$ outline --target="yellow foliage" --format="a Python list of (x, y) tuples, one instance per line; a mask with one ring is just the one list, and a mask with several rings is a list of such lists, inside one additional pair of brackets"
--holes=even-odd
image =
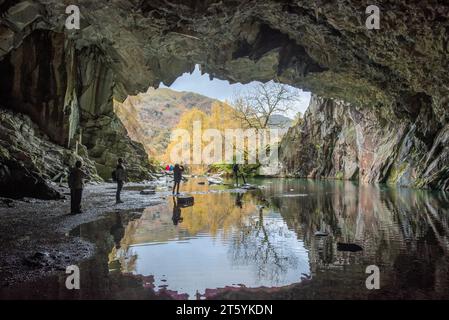
[[(202, 132), (207, 129), (216, 129), (221, 132), (223, 138), (226, 129), (235, 129), (242, 128), (242, 124), (236, 120), (235, 111), (232, 107), (225, 103), (216, 102), (212, 104), (210, 113), (204, 112), (197, 108), (193, 108), (183, 113), (178, 124), (175, 129), (182, 129), (187, 130), (190, 135), (191, 157), (193, 153), (193, 139), (194, 125), (195, 121), (201, 121), (201, 128)], [(179, 142), (177, 139), (169, 143), (164, 157), (163, 158), (165, 162), (170, 163), (170, 162), (183, 163), (182, 159), (170, 159), (170, 156), (173, 149)], [(205, 166), (192, 166), (189, 168), (191, 173), (197, 173), (204, 172)], [(202, 151), (207, 144), (207, 142), (202, 141)]]

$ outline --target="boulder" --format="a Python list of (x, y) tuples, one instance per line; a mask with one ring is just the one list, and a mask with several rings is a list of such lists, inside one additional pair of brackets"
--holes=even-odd
[(190, 207), (194, 205), (194, 197), (192, 196), (186, 195), (182, 195), (184, 196), (178, 196), (177, 198), (177, 202), (178, 206), (183, 207), (181, 208)]
[(356, 244), (350, 243), (337, 243), (337, 250), (340, 251), (356, 252), (363, 251), (363, 248), (360, 246)]
[(155, 189), (145, 189), (141, 191), (140, 194), (145, 195), (153, 195), (157, 192), (156, 191)]

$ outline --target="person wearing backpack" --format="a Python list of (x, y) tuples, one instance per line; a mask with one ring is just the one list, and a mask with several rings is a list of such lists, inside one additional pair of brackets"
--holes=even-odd
[(76, 161), (75, 166), (70, 171), (68, 181), (71, 197), (71, 214), (78, 214), (82, 213), (81, 206), (83, 187), (84, 189), (84, 179), (89, 176), (82, 170), (82, 161)]
[(115, 179), (117, 183), (116, 200), (116, 204), (124, 203), (121, 199), (121, 193), (123, 186), (127, 179), (127, 175), (123, 159), (119, 158), (117, 162), (117, 166), (115, 171), (113, 173), (113, 179), (115, 176)]

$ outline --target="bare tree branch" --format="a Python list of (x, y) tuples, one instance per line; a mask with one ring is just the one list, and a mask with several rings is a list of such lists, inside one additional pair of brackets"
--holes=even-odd
[(272, 81), (265, 83), (261, 83), (251, 90), (246, 92), (237, 94), (236, 98), (234, 98), (233, 105), (237, 112), (235, 114), (236, 120), (246, 127), (258, 129), (265, 129), (268, 127), (274, 125), (269, 122), (275, 114), (284, 114), (292, 110), (294, 104), (299, 101), (299, 96), (297, 90), (286, 85)]

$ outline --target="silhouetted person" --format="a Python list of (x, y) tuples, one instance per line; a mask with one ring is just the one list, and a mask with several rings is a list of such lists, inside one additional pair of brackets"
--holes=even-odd
[(77, 214), (82, 213), (81, 208), (82, 193), (84, 186), (84, 180), (88, 175), (82, 171), (82, 161), (77, 161), (74, 167), (70, 171), (69, 177), (68, 181), (71, 192), (71, 214)]
[(182, 222), (183, 218), (181, 216), (181, 206), (179, 206), (176, 197), (173, 197), (173, 212), (172, 219), (173, 223), (175, 226)]
[(115, 172), (117, 184), (116, 199), (116, 204), (123, 203), (121, 199), (121, 193), (123, 186), (127, 179), (127, 176), (125, 167), (122, 158), (119, 158), (117, 162), (117, 166)]
[(172, 193), (175, 194), (175, 188), (176, 190), (176, 194), (179, 195), (180, 181), (181, 183), (182, 178), (182, 174), (184, 170), (184, 167), (179, 165), (180, 164), (176, 164), (173, 169), (174, 177), (174, 183)]
[(235, 163), (232, 168), (234, 176), (236, 181), (236, 185), (238, 186), (239, 182), (238, 184), (239, 169), (239, 165), (236, 163)]

